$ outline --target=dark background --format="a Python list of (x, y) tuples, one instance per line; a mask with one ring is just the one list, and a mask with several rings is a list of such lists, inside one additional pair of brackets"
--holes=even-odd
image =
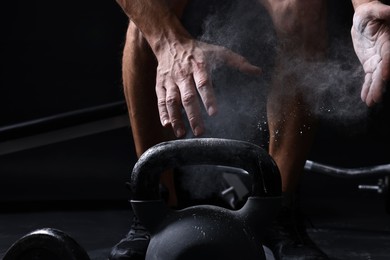
[[(0, 85), (0, 141), (7, 142), (41, 134), (44, 141), (46, 133), (120, 115), (126, 115), (121, 79), (121, 57), (128, 20), (115, 1), (77, 1), (55, 2), (45, 0), (36, 2), (32, 1), (13, 1), (1, 4), (2, 13), (8, 17), (2, 27)], [(130, 130), (128, 126), (46, 145), (39, 145), (40, 139), (36, 141), (38, 145), (34, 148), (7, 154), (0, 155), (0, 202), (19, 201), (83, 200), (96, 199), (107, 200), (128, 197), (125, 183), (135, 160)], [(60, 116), (67, 113), (95, 107), (115, 103), (113, 108), (67, 116)], [(35, 121), (49, 118), (49, 120), (36, 124), (28, 124)]]
[(1, 12), (7, 12), (9, 18), (4, 26), (3, 34), (1, 42), (1, 108), (2, 114), (0, 126), (17, 123), (37, 118), (116, 101), (123, 99), (121, 84), (120, 63), (122, 48), (127, 21), (126, 17), (114, 1), (70, 1), (59, 3), (48, 1), (33, 2), (29, 1), (19, 1), (10, 3)]
[[(92, 259), (105, 259), (113, 246), (128, 232), (131, 216), (127, 201), (130, 195), (124, 185), (136, 160), (129, 123), (110, 129), (104, 128), (104, 122), (117, 117), (126, 118), (126, 109), (121, 83), (121, 56), (127, 23), (127, 19), (115, 1), (72, 0), (63, 2), (43, 0), (39, 1), (23, 1), (3, 1), (0, 5), (1, 30), (0, 47), (0, 217), (1, 221), (0, 256), (20, 237), (37, 228), (54, 227), (69, 233), (87, 250)], [(377, 185), (378, 176), (352, 179), (337, 178), (314, 173), (304, 174), (301, 190), (303, 210), (311, 221), (309, 230), (316, 243), (335, 259), (389, 259), (389, 193), (379, 194), (374, 191), (361, 191), (356, 187), (361, 184)], [(389, 96), (388, 92), (383, 104), (370, 109), (366, 118), (351, 123), (335, 121), (330, 118), (322, 118), (310, 159), (320, 162), (343, 167), (356, 167), (390, 163), (389, 141)], [(332, 49), (337, 49), (339, 45), (332, 39), (343, 38), (346, 47), (351, 47), (350, 36), (351, 16), (353, 12), (349, 1), (329, 0), (329, 30)], [(97, 133), (85, 133), (85, 125), (99, 123)], [(22, 146), (28, 141), (35, 145), (27, 149)], [(49, 142), (53, 133), (59, 140)], [(8, 152), (4, 147), (14, 148), (18, 151)], [(246, 117), (238, 122), (245, 126)], [(80, 135), (71, 138), (69, 133)]]
[[(117, 115), (126, 115), (121, 83), (121, 56), (127, 22), (127, 18), (114, 1), (88, 1), (45, 2), (21, 1), (4, 4), (1, 12), (9, 17), (2, 24), (0, 86), (0, 142), (6, 142)], [(91, 199), (128, 199), (128, 193), (124, 187), (136, 158), (134, 154), (131, 133), (128, 126), (108, 131), (12, 153), (0, 155), (0, 202), (15, 201)], [(389, 162), (389, 102), (385, 103), (370, 110), (368, 117), (351, 125), (338, 123), (328, 119), (322, 120), (310, 159), (326, 163), (349, 167), (364, 166)], [(329, 23), (331, 39), (342, 35), (345, 39), (349, 39), (352, 10), (349, 1), (329, 1)], [(104, 111), (50, 122), (46, 124), (9, 131), (5, 131), (7, 127), (51, 116), (112, 103), (116, 104), (114, 109)], [(358, 133), (351, 128), (364, 125)]]

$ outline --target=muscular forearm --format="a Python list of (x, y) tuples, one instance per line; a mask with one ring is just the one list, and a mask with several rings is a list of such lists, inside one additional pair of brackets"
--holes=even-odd
[(355, 9), (362, 4), (369, 3), (369, 2), (378, 1), (376, 0), (352, 0), (352, 2), (354, 9)]
[(143, 35), (150, 45), (154, 53), (157, 54), (165, 49), (169, 45), (184, 38), (190, 37), (187, 31), (183, 27), (177, 17), (171, 9), (166, 0), (150, 0), (146, 1), (142, 0), (117, 0), (118, 3), (122, 8), (126, 14), (137, 26), (142, 31)]

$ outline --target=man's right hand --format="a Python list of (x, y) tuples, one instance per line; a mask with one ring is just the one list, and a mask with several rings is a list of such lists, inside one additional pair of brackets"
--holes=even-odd
[[(117, 2), (132, 21), (140, 30), (152, 49), (158, 61), (156, 84), (156, 89), (160, 119), (163, 126), (171, 125), (176, 136), (181, 138), (185, 133), (184, 122), (181, 116), (181, 109), (184, 108), (192, 130), (195, 136), (201, 135), (204, 131), (203, 123), (198, 95), (199, 94), (208, 114), (213, 116), (217, 111), (216, 100), (213, 91), (210, 74), (213, 67), (225, 64), (246, 73), (255, 74), (261, 74), (261, 69), (252, 65), (243, 57), (223, 47), (208, 44), (194, 40), (184, 28), (177, 17), (183, 7), (181, 3), (186, 1), (172, 0), (168, 1), (154, 0), (147, 1), (139, 0), (117, 0)], [(175, 13), (171, 6), (181, 7)]]
[(159, 48), (156, 54), (158, 62), (156, 85), (156, 89), (160, 119), (163, 126), (171, 125), (176, 136), (181, 138), (185, 133), (184, 122), (180, 112), (183, 106), (192, 130), (195, 136), (201, 135), (204, 131), (203, 121), (201, 115), (201, 107), (200, 103), (202, 102), (209, 116), (214, 115), (217, 111), (217, 104), (213, 89), (210, 74), (213, 68), (220, 66), (224, 64), (245, 73), (257, 75), (261, 74), (261, 69), (251, 64), (243, 57), (223, 47), (209, 44), (186, 37), (162, 48)]

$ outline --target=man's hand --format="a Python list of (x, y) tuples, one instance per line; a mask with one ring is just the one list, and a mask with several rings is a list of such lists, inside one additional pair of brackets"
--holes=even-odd
[[(212, 67), (224, 64), (236, 68), (241, 71), (252, 74), (261, 74), (261, 69), (252, 65), (243, 57), (225, 48), (200, 42), (193, 39), (182, 25), (177, 17), (183, 8), (185, 1), (172, 0), (168, 1), (155, 0), (151, 1), (135, 0), (116, 0), (128, 16), (138, 27), (149, 44), (158, 61), (156, 84), (156, 89), (160, 119), (163, 126), (171, 125), (177, 138), (185, 135), (184, 121), (181, 116), (181, 110), (183, 106), (193, 132), (197, 136), (202, 134), (204, 130), (200, 109), (199, 95), (209, 115), (217, 113), (217, 108), (210, 77)], [(178, 7), (175, 14), (170, 7)]]
[(243, 57), (223, 47), (204, 43), (185, 37), (174, 43), (158, 49), (155, 53), (158, 60), (157, 76), (156, 83), (156, 89), (160, 119), (163, 126), (171, 125), (177, 137), (182, 137), (185, 133), (184, 122), (181, 115), (181, 109), (184, 108), (192, 130), (195, 136), (201, 135), (204, 131), (203, 121), (201, 115), (201, 108), (198, 96), (199, 96), (207, 112), (210, 116), (217, 112), (217, 106), (210, 75), (212, 69), (217, 66), (224, 64), (237, 69), (245, 73), (258, 75), (261, 74), (261, 69), (251, 64)]
[(355, 51), (363, 67), (365, 74), (365, 79), (362, 87), (361, 96), (362, 99), (369, 107), (381, 101), (387, 83), (390, 79), (390, 7), (378, 1), (372, 1), (372, 2), (361, 4), (355, 10), (351, 32), (353, 42)]

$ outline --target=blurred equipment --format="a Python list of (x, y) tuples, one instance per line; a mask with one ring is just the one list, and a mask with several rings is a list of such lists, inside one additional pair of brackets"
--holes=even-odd
[(3, 260), (31, 260), (35, 259), (44, 260), (89, 260), (90, 258), (86, 252), (77, 242), (64, 232), (56, 229), (47, 228), (34, 231), (24, 236), (14, 243), (8, 250)]

